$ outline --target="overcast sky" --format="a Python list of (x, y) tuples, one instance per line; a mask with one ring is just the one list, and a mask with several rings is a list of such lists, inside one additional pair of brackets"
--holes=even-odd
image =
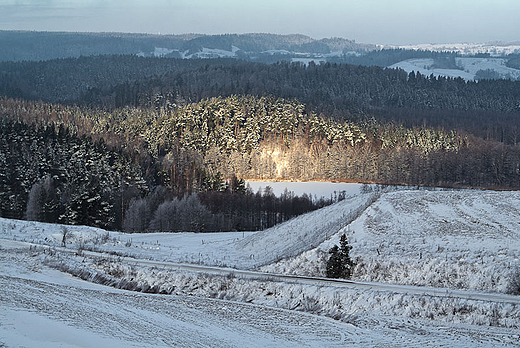
[(213, 34), (263, 32), (283, 34), (300, 33), (319, 39), (325, 37), (343, 37), (365, 43), (397, 44), (508, 41), (520, 41), (520, 0), (311, 0), (75, 0), (0, 0), (0, 29), (59, 31), (109, 31), (171, 34), (194, 33)]

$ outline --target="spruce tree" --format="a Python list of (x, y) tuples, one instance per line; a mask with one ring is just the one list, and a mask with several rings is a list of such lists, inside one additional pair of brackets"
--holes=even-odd
[(339, 278), (350, 279), (353, 270), (354, 264), (349, 254), (352, 248), (348, 243), (345, 233), (340, 238), (340, 246), (334, 245), (329, 251), (330, 256), (327, 262), (326, 269), (326, 276), (329, 278)]
[(350, 257), (350, 252), (353, 247), (349, 245), (345, 234), (340, 237), (340, 245), (339, 252), (343, 269), (342, 270), (341, 278), (350, 279), (353, 269), (354, 263)]

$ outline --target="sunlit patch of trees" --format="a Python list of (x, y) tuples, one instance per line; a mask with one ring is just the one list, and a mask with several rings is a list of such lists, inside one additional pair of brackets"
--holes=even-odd
[[(329, 180), (418, 185), (517, 189), (520, 185), (520, 82), (483, 80), (478, 83), (378, 68), (336, 64), (314, 65), (283, 64), (267, 65), (222, 60), (205, 62), (106, 56), (37, 63), (2, 63), (0, 74), (0, 97), (0, 216), (122, 229), (132, 232), (193, 230), (204, 231), (263, 229), (332, 202), (318, 201), (308, 196), (296, 197), (289, 192), (275, 198), (269, 190), (254, 193), (239, 184), (243, 179), (288, 180)], [(54, 103), (31, 99), (47, 98), (64, 101), (66, 94), (77, 103)], [(128, 79), (130, 72), (148, 62), (147, 69)], [(62, 78), (79, 66), (83, 67), (68, 80)], [(146, 77), (157, 69), (155, 78)]]

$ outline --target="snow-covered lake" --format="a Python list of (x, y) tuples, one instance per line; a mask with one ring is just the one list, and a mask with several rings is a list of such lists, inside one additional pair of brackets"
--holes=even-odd
[(363, 184), (355, 183), (322, 182), (315, 181), (301, 182), (282, 182), (260, 181), (247, 181), (246, 184), (250, 186), (254, 193), (261, 189), (265, 189), (268, 185), (272, 188), (275, 195), (280, 196), (284, 191), (286, 189), (293, 192), (297, 195), (300, 196), (305, 193), (312, 196), (328, 198), (332, 195), (334, 196), (334, 192), (338, 193), (344, 191), (345, 191), (347, 196), (353, 196), (360, 193), (360, 189)]

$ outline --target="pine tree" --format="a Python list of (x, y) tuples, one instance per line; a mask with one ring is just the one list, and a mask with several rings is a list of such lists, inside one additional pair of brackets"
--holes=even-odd
[(339, 247), (335, 244), (329, 251), (330, 256), (327, 262), (326, 269), (326, 276), (329, 278), (340, 278), (342, 273), (343, 268), (342, 266), (341, 259), (339, 251)]
[(349, 244), (344, 233), (340, 238), (340, 246), (334, 245), (329, 251), (330, 256), (327, 262), (326, 269), (326, 276), (329, 278), (339, 278), (350, 279), (353, 270), (354, 264), (349, 254), (352, 248)]
[(343, 267), (342, 278), (349, 279), (350, 279), (353, 270), (354, 264), (353, 260), (350, 257), (350, 251), (352, 250), (352, 246), (349, 245), (345, 234), (341, 234), (343, 235), (340, 238), (340, 254), (342, 262)]

